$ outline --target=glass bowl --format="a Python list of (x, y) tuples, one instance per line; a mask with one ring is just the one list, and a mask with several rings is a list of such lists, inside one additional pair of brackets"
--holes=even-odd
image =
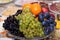
[(8, 31), (7, 32), (7, 37), (18, 39), (22, 40), (26, 39), (24, 40), (28, 39), (27, 40), (31, 39), (29, 40), (36, 39), (44, 39), (52, 35), (55, 31), (53, 30), (51, 33), (43, 37), (39, 37), (29, 38), (21, 37), (13, 35)]
[(50, 34), (51, 36), (53, 32), (54, 34), (55, 27), (54, 30), (52, 32), (47, 35), (42, 37), (38, 37), (30, 38), (21, 37), (13, 35), (8, 31), (7, 32), (7, 36), (9, 37), (18, 39), (22, 40), (26, 39), (24, 40), (29, 39), (27, 40), (31, 39), (29, 40), (34, 39), (44, 39), (50, 36)]

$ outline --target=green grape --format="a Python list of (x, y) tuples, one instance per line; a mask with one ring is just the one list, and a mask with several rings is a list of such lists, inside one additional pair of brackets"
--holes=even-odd
[(30, 11), (29, 8), (24, 8), (26, 9), (23, 9), (22, 13), (19, 15), (15, 17), (19, 20), (20, 20), (20, 22), (19, 26), (20, 24), (19, 31), (23, 32), (23, 34), (24, 34), (26, 38), (32, 38), (37, 36), (41, 37), (45, 35), (44, 34), (41, 22), (40, 22), (34, 18), (34, 17)]

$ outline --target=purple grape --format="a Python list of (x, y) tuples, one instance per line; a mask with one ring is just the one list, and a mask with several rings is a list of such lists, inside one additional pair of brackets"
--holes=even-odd
[(44, 26), (47, 24), (46, 21), (43, 21), (42, 24)]
[(42, 22), (42, 25), (46, 27), (48, 27), (50, 25), (49, 20), (46, 20)]
[(23, 33), (19, 31), (19, 22), (20, 24), (19, 20), (17, 20), (14, 16), (13, 14), (13, 16), (9, 16), (5, 21), (5, 23), (3, 23), (3, 27), (7, 30), (12, 34), (16, 36), (24, 37), (24, 34)]
[(55, 27), (57, 23), (56, 22), (52, 23), (54, 24)]
[(50, 17), (54, 17), (53, 18), (55, 21), (55, 17), (53, 13), (52, 14), (51, 12)]
[(22, 13), (22, 10), (18, 10), (14, 16), (16, 16)]
[(48, 19), (49, 19), (50, 15), (47, 11), (45, 14), (44, 12), (44, 17)]
[(44, 17), (43, 13), (41, 13), (38, 15), (38, 19), (40, 22), (44, 21)]
[(54, 27), (54, 24), (50, 24), (51, 27)]
[(54, 24), (50, 24), (50, 28), (49, 26), (51, 33), (54, 29)]
[(50, 31), (49, 27), (46, 27), (44, 30), (44, 34), (47, 35), (51, 32)]
[(55, 18), (51, 16), (50, 15), (50, 19), (56, 20), (55, 19)]
[(54, 29), (55, 28), (50, 26), (50, 31), (52, 32)]
[(50, 23), (54, 23), (55, 20), (51, 18), (49, 18)]
[(49, 24), (50, 24), (50, 21), (48, 20), (44, 20)]

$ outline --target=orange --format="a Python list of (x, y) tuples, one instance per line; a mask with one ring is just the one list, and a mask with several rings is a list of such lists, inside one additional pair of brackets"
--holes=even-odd
[(22, 8), (23, 8), (23, 9), (27, 7), (30, 8), (31, 6), (31, 4), (29, 3), (25, 4), (24, 4)]
[(33, 3), (35, 4), (32, 4), (31, 8), (31, 12), (35, 15), (38, 15), (41, 11), (41, 5), (37, 3)]

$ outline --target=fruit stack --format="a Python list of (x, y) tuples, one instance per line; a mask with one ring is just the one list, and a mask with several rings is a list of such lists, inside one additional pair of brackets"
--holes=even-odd
[(34, 3), (32, 4), (31, 3), (23, 5), (22, 9), (23, 7), (23, 10), (18, 10), (17, 13), (11, 16), (7, 17), (7, 19), (6, 19), (4, 24), (3, 22), (3, 27), (7, 30), (13, 35), (21, 37), (30, 38), (39, 37), (43, 37), (48, 35), (53, 31), (55, 26), (56, 26), (55, 18), (54, 14), (50, 14), (50, 12), (48, 8), (47, 9), (46, 5), (42, 5), (38, 3)]

